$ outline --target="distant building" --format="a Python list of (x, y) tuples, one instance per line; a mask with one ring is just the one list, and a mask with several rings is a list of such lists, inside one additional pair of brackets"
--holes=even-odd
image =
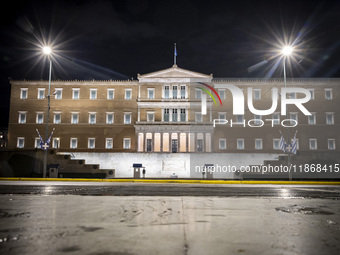
[[(280, 102), (275, 111), (268, 116), (255, 116), (247, 107), (247, 88), (252, 87), (252, 101), (255, 108), (265, 110), (272, 106), (271, 88), (283, 88), (283, 79), (232, 78), (225, 79), (186, 70), (175, 65), (168, 69), (138, 76), (138, 80), (109, 81), (58, 81), (51, 81), (51, 104), (49, 120), (49, 133), (55, 128), (51, 143), (51, 147), (60, 153), (73, 153), (76, 157), (86, 159), (91, 162), (101, 164), (106, 168), (114, 167), (119, 178), (119, 167), (123, 162), (117, 163), (115, 156), (131, 165), (131, 161), (150, 162), (151, 176), (167, 176), (174, 173), (184, 177), (194, 176), (189, 173), (191, 152), (201, 154), (206, 158), (208, 153), (224, 157), (240, 158), (239, 164), (244, 159), (244, 164), (251, 164), (251, 155), (257, 155), (259, 163), (266, 159), (272, 159), (283, 153), (280, 149), (281, 130), (286, 140), (292, 139), (297, 130), (297, 152), (325, 152), (340, 153), (340, 139), (339, 125), (340, 113), (340, 79), (307, 78), (287, 79), (287, 87), (295, 87), (304, 88), (310, 91), (312, 99), (303, 105), (313, 114), (306, 117), (297, 107), (288, 105), (288, 116), (281, 116)], [(8, 150), (34, 149), (40, 147), (40, 140), (36, 128), (45, 139), (48, 81), (10, 80), (12, 88), (10, 108)], [(245, 97), (245, 115), (233, 115), (233, 102), (231, 92), (223, 85), (233, 85), (243, 90)], [(202, 97), (207, 98), (206, 114), (202, 115)], [(291, 119), (282, 123), (290, 126), (297, 120), (298, 126), (286, 129), (281, 123), (284, 119)], [(131, 169), (126, 170), (122, 165), (121, 176), (129, 176)], [(215, 94), (203, 84), (207, 84), (218, 92), (221, 103)], [(213, 122), (218, 119), (227, 121), (214, 126)], [(292, 94), (290, 98), (299, 97), (299, 94)], [(207, 92), (212, 92), (213, 100)]]

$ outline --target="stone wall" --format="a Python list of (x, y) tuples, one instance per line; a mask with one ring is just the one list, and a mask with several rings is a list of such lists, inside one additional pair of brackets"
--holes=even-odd
[[(238, 170), (243, 166), (263, 164), (264, 160), (275, 160), (279, 154), (274, 154), (254, 153), (250, 154), (246, 153), (94, 153), (80, 153), (73, 153), (73, 159), (84, 159), (87, 164), (99, 164), (101, 169), (115, 169), (115, 178), (133, 178), (133, 169), (132, 165), (135, 163), (141, 163), (146, 170), (146, 178), (168, 178), (173, 174), (181, 178), (202, 178), (202, 172), (204, 164), (213, 164), (216, 168), (214, 174), (214, 178), (232, 179), (233, 178), (239, 178), (234, 171), (228, 171), (228, 165), (230, 170)], [(222, 168), (217, 169), (217, 165)]]

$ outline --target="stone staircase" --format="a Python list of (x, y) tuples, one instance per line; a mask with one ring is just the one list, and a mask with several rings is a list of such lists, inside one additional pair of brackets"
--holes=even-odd
[[(14, 150), (12, 151), (2, 151), (0, 157), (0, 177), (43, 177), (43, 171), (44, 151), (40, 150)], [(49, 176), (49, 168), (51, 167), (58, 170), (53, 172), (53, 177), (72, 178), (114, 178), (115, 174), (115, 169), (100, 169), (100, 164), (86, 164), (85, 160), (72, 159), (72, 153), (60, 155), (55, 150), (49, 150), (47, 154), (47, 161), (49, 166), (47, 169), (47, 176)]]
[(51, 164), (59, 164), (58, 173), (58, 177), (65, 178), (101, 178), (99, 179), (106, 178), (114, 178), (115, 174), (114, 169), (100, 169), (100, 164), (86, 164), (85, 159), (73, 159), (72, 154), (64, 154), (60, 155), (57, 153), (51, 153), (55, 155), (50, 155), (51, 161), (50, 159)]

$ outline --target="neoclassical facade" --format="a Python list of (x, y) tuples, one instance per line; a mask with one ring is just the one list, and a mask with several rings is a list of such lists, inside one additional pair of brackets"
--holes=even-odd
[[(251, 96), (254, 107), (258, 109), (269, 109), (272, 104), (271, 88), (281, 89), (284, 85), (282, 79), (244, 79), (240, 78), (224, 79), (183, 69), (175, 65), (170, 68), (148, 74), (138, 75), (137, 80), (109, 81), (88, 80), (84, 81), (51, 81), (51, 100), (49, 122), (49, 132), (54, 131), (51, 141), (51, 147), (60, 152), (95, 152), (178, 153), (198, 152), (203, 153), (279, 153), (280, 130), (287, 141), (292, 139), (297, 130), (298, 151), (338, 151), (340, 146), (339, 123), (340, 93), (339, 95), (340, 79), (287, 79), (287, 87), (298, 87), (307, 89), (311, 94), (311, 100), (304, 105), (313, 115), (305, 116), (295, 105), (289, 106), (287, 116), (281, 115), (280, 103), (271, 116), (256, 116), (250, 112), (245, 102), (245, 115), (233, 115), (233, 95), (224, 85), (234, 85), (242, 90), (246, 98)], [(40, 140), (36, 128), (45, 137), (47, 106), (48, 81), (10, 80), (12, 85), (8, 140), (8, 150), (34, 149), (40, 147)], [(295, 120), (298, 124), (294, 127), (288, 128), (280, 123), (286, 119)], [(202, 114), (202, 97), (206, 100), (206, 113)], [(213, 125), (216, 119), (228, 120), (222, 124)], [(218, 97), (203, 84), (207, 84), (217, 92)], [(252, 95), (247, 95), (247, 87), (252, 87)], [(294, 98), (300, 95), (290, 95)], [(290, 121), (282, 123), (288, 125)]]

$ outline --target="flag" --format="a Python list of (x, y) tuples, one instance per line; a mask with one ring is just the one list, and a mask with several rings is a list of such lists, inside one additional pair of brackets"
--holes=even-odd
[(286, 147), (287, 145), (285, 140), (280, 130), (281, 137), (279, 145), (280, 149), (284, 152), (286, 152)]
[(292, 143), (292, 147), (291, 145), (292, 149), (291, 147), (291, 153), (296, 154), (297, 152), (297, 141), (296, 136), (297, 132), (296, 130)]
[(177, 58), (177, 51), (176, 44), (175, 42), (175, 46), (174, 53)]
[(50, 141), (52, 136), (55, 129), (54, 127), (47, 141), (45, 142), (48, 144), (50, 144)]
[(37, 128), (36, 130), (39, 136), (40, 140), (40, 141), (41, 146), (44, 142)]

